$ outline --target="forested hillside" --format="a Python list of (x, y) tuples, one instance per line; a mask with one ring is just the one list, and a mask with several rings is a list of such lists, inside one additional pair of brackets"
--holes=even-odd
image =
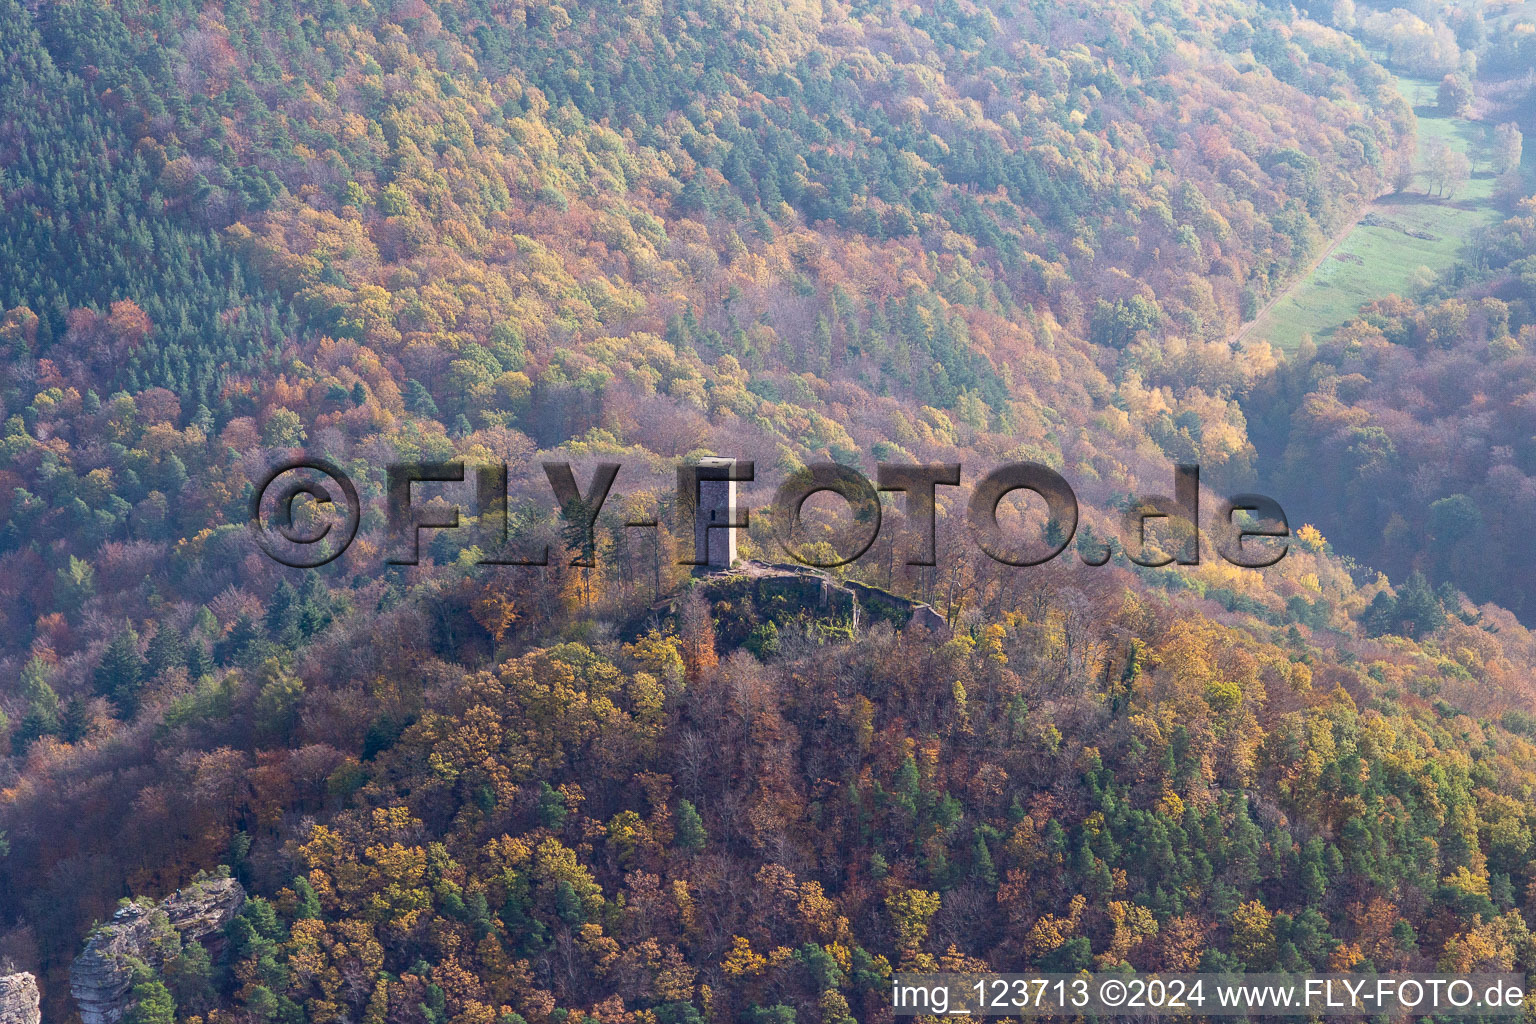
[[(163, 896), (223, 864), (252, 892), (215, 959), (194, 944), (136, 979), (129, 1021), (540, 1024), (885, 1020), (890, 971), (901, 967), (1441, 970), (1532, 966), (1536, 658), (1514, 560), (1497, 555), (1458, 576), (1479, 536), (1519, 539), (1518, 501), (1494, 524), (1477, 513), (1523, 483), (1427, 439), (1409, 399), (1440, 409), (1434, 432), (1498, 437), (1514, 466), (1530, 452), (1518, 379), (1533, 340), (1530, 206), (1511, 207), (1495, 246), (1440, 298), (1385, 300), (1331, 343), (1283, 363), (1262, 339), (1229, 340), (1412, 159), (1415, 117), (1370, 52), (1384, 41), (1364, 20), (1230, 0), (1089, 3), (594, 3), (0, 0), (0, 960), (41, 975), (47, 1020), (70, 1020), (67, 965), (123, 896)], [(1004, 460), (1039, 460), (1063, 471), (1084, 501), (1085, 535), (1112, 537), (1129, 496), (1169, 489), (1173, 462), (1199, 462), (1207, 483), (1234, 490), (1262, 477), (1249, 421), (1284, 461), (1284, 505), (1363, 510), (1357, 526), (1295, 529), (1289, 556), (1274, 569), (1052, 565), (1021, 571), (990, 562), (968, 540), (947, 490), (936, 568), (902, 567), (892, 528), (844, 575), (935, 603), (950, 629), (930, 636), (778, 603), (711, 599), (676, 562), (690, 540), (622, 525), (671, 509), (674, 464), (709, 452), (756, 460), (755, 508), (789, 472), (814, 462), (963, 462), (967, 485)], [(384, 473), (395, 462), (508, 461), (513, 525), (560, 551), (546, 568), (479, 567), (454, 534), (425, 535), (421, 566), (385, 565)], [(344, 466), (363, 496), (360, 539), (322, 570), (284, 569), (250, 540), (250, 491), (269, 466), (302, 453)], [(588, 568), (537, 462), (624, 462)], [(1426, 452), (1446, 451), (1464, 498), (1417, 533), (1383, 511), (1400, 485), (1421, 502)], [(779, 558), (762, 515), (743, 552)], [(1521, 36), (1466, 47), (1518, 62)]]
[[(1536, 129), (1531, 57), (1536, 31), (1505, 14), (1473, 5), (1427, 12), (1429, 22), (1402, 10), (1370, 13), (1359, 24), (1398, 72), (1440, 79), (1434, 92), (1420, 88), (1421, 110), (1432, 109), (1443, 137), (1420, 149), (1420, 173), (1396, 192), (1396, 203), (1370, 215), (1410, 253), (1416, 245), (1450, 245), (1458, 258), (1438, 273), (1419, 267), (1420, 286), (1377, 290), (1362, 304), (1356, 299), (1322, 336), (1304, 342), (1285, 367), (1262, 384), (1245, 406), (1262, 456), (1264, 484), (1296, 494), (1298, 510), (1319, 520), (1340, 549), (1400, 580), (1417, 570), (1433, 583), (1462, 589), (1476, 601), (1494, 601), (1529, 620), (1536, 611), (1529, 588), (1533, 457), (1528, 408), (1531, 378), (1528, 356), (1536, 333), (1529, 314), (1536, 300), (1536, 207), (1531, 200), (1523, 134)], [(1368, 627), (1378, 632), (1400, 628), (1382, 606)]]
[(1527, 582), (1531, 567), (1527, 528), (1533, 517), (1530, 401), (1533, 368), (1529, 356), (1536, 328), (1511, 320), (1511, 310), (1529, 309), (1536, 292), (1532, 253), (1536, 253), (1536, 208), (1528, 201), (1484, 245), (1490, 275), (1439, 301), (1414, 302), (1394, 297), (1373, 303), (1321, 347), (1311, 346), (1273, 382), (1274, 391), (1265, 395), (1270, 411), (1286, 410), (1285, 457), (1277, 475), (1293, 483), (1305, 480), (1313, 507), (1338, 509), (1334, 539), (1398, 579), (1417, 569), (1462, 588), (1475, 599), (1496, 601), (1527, 617), (1534, 611)]

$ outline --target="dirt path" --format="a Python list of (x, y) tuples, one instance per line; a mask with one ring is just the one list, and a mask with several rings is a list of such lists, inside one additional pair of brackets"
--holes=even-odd
[(1361, 206), (1352, 219), (1333, 235), (1322, 253), (1301, 273), (1295, 276), (1289, 284), (1273, 297), (1246, 323), (1230, 337), (1229, 344), (1236, 346), (1256, 326), (1277, 303), (1288, 296), (1314, 273), (1359, 224), (1365, 215), (1373, 210), (1381, 199), (1393, 193), (1389, 189)]

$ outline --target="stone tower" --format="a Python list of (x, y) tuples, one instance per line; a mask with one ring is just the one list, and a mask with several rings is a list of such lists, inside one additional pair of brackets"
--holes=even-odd
[(707, 550), (707, 565), (711, 568), (729, 568), (737, 558), (736, 531), (718, 525), (712, 529), (710, 524), (734, 523), (737, 513), (735, 480), (725, 479), (734, 472), (737, 460), (721, 457), (709, 457), (699, 460), (699, 512), (695, 518), (696, 550)]

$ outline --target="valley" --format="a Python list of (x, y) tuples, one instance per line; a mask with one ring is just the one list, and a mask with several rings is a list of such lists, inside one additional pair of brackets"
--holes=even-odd
[[(1238, 333), (1237, 338), (1264, 338), (1287, 353), (1295, 350), (1305, 338), (1323, 339), (1371, 300), (1391, 295), (1410, 297), (1434, 285), (1451, 269), (1475, 235), (1502, 219), (1494, 198), (1496, 180), (1479, 151), (1490, 126), (1441, 113), (1435, 109), (1436, 82), (1397, 75), (1394, 83), (1416, 114), (1417, 148), (1412, 179), (1405, 190), (1386, 192), (1365, 206), (1359, 217), (1333, 240), (1310, 272), (1299, 278)], [(1429, 157), (1436, 142), (1468, 157), (1473, 175), (1451, 195), (1440, 197), (1431, 179)]]

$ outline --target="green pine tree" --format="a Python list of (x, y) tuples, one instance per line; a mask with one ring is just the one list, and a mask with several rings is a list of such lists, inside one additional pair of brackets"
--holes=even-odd
[(295, 918), (300, 920), (307, 919), (320, 919), (322, 909), (317, 894), (306, 878), (302, 876), (297, 876), (291, 885), (298, 897), (295, 912)]
[(172, 668), (184, 664), (187, 657), (186, 646), (180, 633), (167, 623), (162, 623), (150, 641), (146, 653), (148, 675), (153, 678)]
[(168, 988), (159, 980), (149, 980), (134, 985), (130, 994), (133, 1004), (122, 1018), (123, 1024), (175, 1024), (176, 1004)]
[(693, 851), (701, 850), (707, 845), (708, 839), (707, 833), (701, 817), (693, 804), (686, 800), (679, 800), (674, 837), (675, 845), (682, 849)]
[(95, 673), (95, 687), (97, 692), (111, 700), (122, 716), (127, 717), (136, 712), (146, 667), (138, 649), (139, 636), (131, 627), (117, 634), (109, 645)]

